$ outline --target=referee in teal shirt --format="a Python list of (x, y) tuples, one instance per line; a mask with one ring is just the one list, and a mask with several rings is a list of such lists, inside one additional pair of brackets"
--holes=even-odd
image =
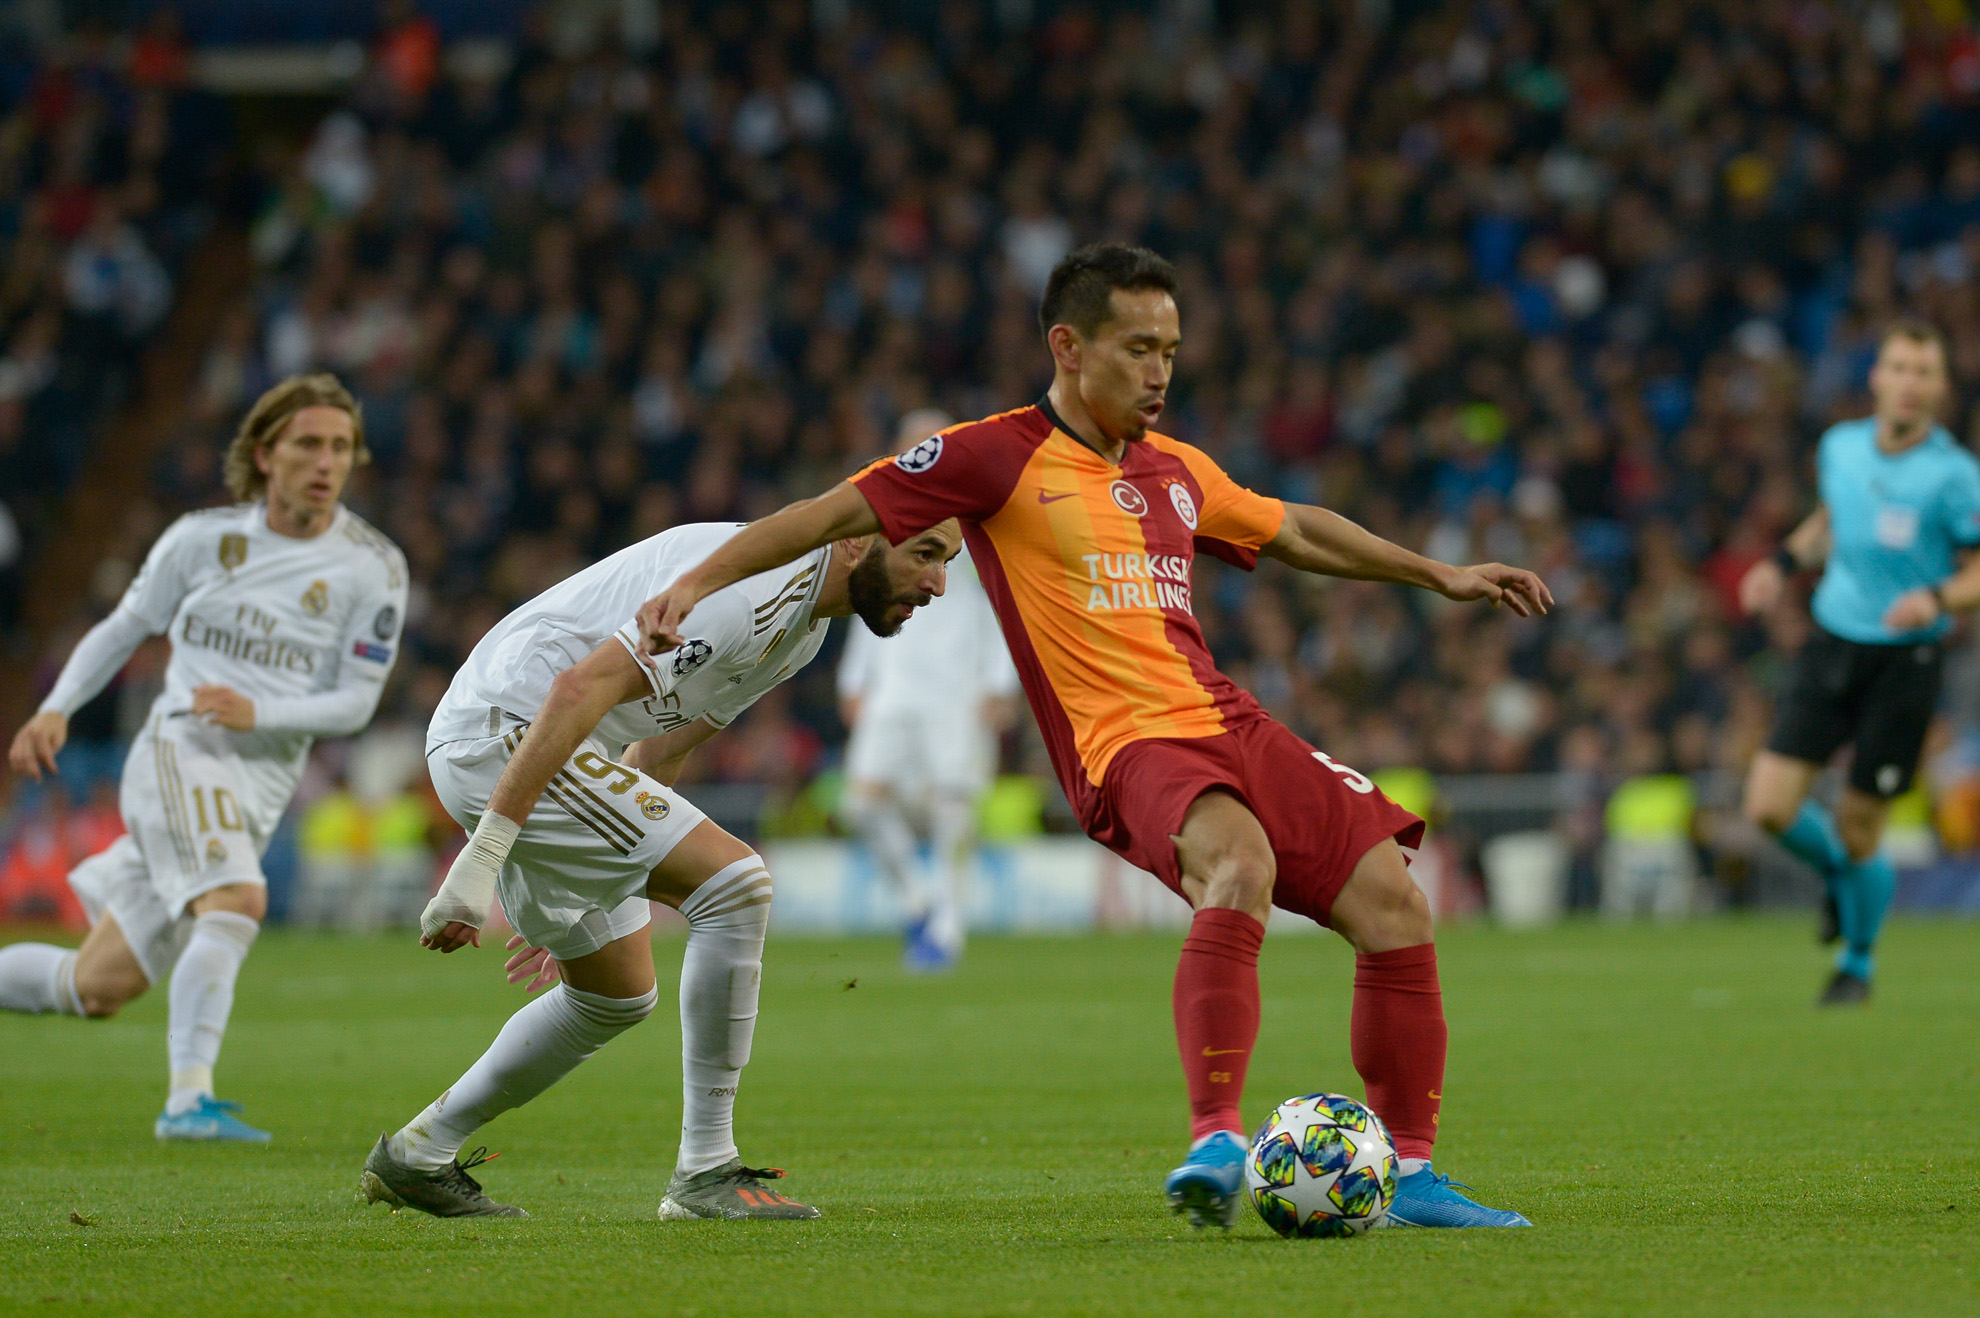
[[(1889, 861), (1876, 850), (1890, 801), (1910, 789), (1939, 692), (1943, 641), (1954, 612), (1980, 603), (1980, 507), (1980, 463), (1936, 420), (1950, 392), (1944, 339), (1929, 323), (1905, 319), (1886, 331), (1870, 376), (1874, 416), (1833, 426), (1821, 437), (1817, 457), (1820, 504), (1770, 558), (1751, 569), (1740, 584), (1741, 605), (1750, 614), (1773, 609), (1792, 573), (1822, 568), (1811, 606), (1815, 630), (1794, 661), (1766, 750), (1757, 753), (1745, 785), (1744, 813), (1824, 876), (1833, 918), (1824, 933), (1844, 942), (1822, 1004), (1857, 1003), (1869, 998), (1874, 943), (1896, 883)], [(1807, 794), (1827, 761), (1846, 744), (1854, 754), (1834, 813)]]

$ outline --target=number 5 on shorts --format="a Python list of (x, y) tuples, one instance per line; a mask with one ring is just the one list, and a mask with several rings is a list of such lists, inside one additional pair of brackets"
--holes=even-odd
[(584, 751), (574, 757), (573, 764), (592, 779), (613, 779), (608, 785), (608, 790), (615, 794), (623, 795), (638, 782), (638, 775), (634, 770), (605, 760), (594, 752)]
[(1368, 794), (1374, 790), (1374, 785), (1370, 779), (1356, 770), (1333, 760), (1329, 755), (1322, 751), (1316, 750), (1312, 752), (1315, 759), (1340, 776), (1347, 787), (1360, 794)]

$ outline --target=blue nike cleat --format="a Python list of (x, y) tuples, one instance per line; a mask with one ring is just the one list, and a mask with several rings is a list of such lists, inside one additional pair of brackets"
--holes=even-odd
[(926, 973), (940, 973), (953, 969), (958, 959), (956, 952), (930, 936), (928, 919), (924, 917), (910, 924), (905, 932), (905, 944), (903, 954), (903, 966), (911, 972)]
[(1434, 1171), (1426, 1164), (1421, 1170), (1397, 1180), (1395, 1197), (1383, 1225), (1450, 1228), (1495, 1227), (1530, 1227), (1530, 1221), (1517, 1212), (1490, 1209), (1471, 1200), (1459, 1191), (1468, 1187)]
[(154, 1124), (154, 1134), (159, 1141), (221, 1141), (263, 1143), (271, 1141), (271, 1133), (249, 1126), (235, 1116), (240, 1110), (239, 1103), (202, 1096), (195, 1107), (178, 1114), (161, 1113)]
[(1242, 1137), (1230, 1131), (1213, 1133), (1191, 1149), (1186, 1162), (1167, 1176), (1164, 1189), (1174, 1212), (1187, 1215), (1196, 1228), (1216, 1225), (1228, 1228), (1234, 1224), (1244, 1198), (1244, 1165), (1247, 1149)]

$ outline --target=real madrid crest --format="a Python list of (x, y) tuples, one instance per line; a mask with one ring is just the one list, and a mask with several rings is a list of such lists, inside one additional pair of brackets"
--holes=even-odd
[(245, 562), (248, 546), (247, 536), (235, 532), (221, 535), (218, 548), (218, 558), (223, 569), (230, 571), (241, 566)]
[(326, 581), (319, 579), (313, 581), (301, 597), (300, 603), (305, 612), (314, 617), (321, 616), (328, 607), (329, 599), (328, 585)]
[(651, 820), (659, 820), (667, 815), (670, 808), (668, 803), (660, 794), (641, 791), (635, 795), (635, 800), (645, 817)]

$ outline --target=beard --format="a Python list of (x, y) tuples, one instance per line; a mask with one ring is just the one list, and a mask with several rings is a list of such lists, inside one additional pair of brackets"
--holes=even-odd
[(885, 557), (887, 546), (883, 537), (877, 537), (851, 570), (848, 581), (848, 597), (854, 612), (874, 635), (885, 638), (898, 634), (906, 618), (895, 613), (897, 602), (892, 595), (886, 569)]

